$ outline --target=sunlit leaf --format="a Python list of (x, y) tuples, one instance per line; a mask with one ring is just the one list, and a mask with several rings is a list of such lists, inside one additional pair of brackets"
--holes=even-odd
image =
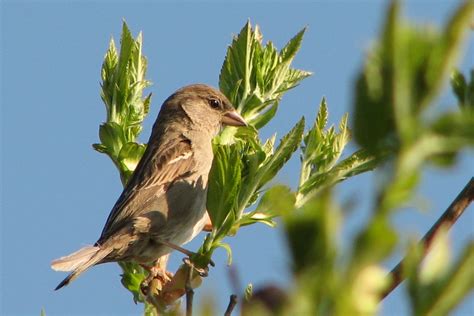
[(359, 316), (360, 315), (376, 315), (376, 314), (380, 307), (380, 300), (381, 294), (387, 285), (388, 281), (386, 276), (388, 272), (379, 266), (373, 265), (369, 265), (360, 269), (355, 277), (352, 290), (352, 305)]
[(137, 264), (127, 263), (124, 262), (120, 264), (123, 270), (122, 278), (121, 279), (122, 285), (126, 288), (131, 292), (132, 292), (135, 303), (140, 302), (144, 302), (144, 299), (140, 287), (142, 283), (146, 276), (141, 268)]
[(295, 194), (291, 191), (289, 187), (285, 185), (275, 185), (266, 191), (262, 197), (256, 209), (257, 212), (274, 215), (281, 215), (286, 214), (290, 212), (294, 209), (295, 199)]
[(444, 274), (449, 266), (451, 258), (451, 246), (449, 242), (448, 234), (447, 229), (440, 229), (435, 236), (428, 253), (421, 264), (419, 271), (419, 282), (426, 284), (430, 284)]
[(125, 141), (125, 136), (122, 127), (118, 124), (114, 122), (107, 122), (109, 123), (104, 123), (100, 125), (99, 130), (99, 137), (101, 141), (102, 146), (99, 147), (104, 148), (105, 151), (113, 160), (117, 158), (123, 145)]
[(121, 167), (122, 173), (128, 181), (139, 162), (146, 148), (146, 145), (133, 142), (130, 142), (123, 145), (118, 156), (117, 160)]
[(386, 157), (388, 152), (380, 153), (378, 157), (364, 150), (359, 150), (347, 158), (341, 161), (328, 171), (320, 173), (315, 173), (308, 178), (299, 188), (299, 192), (301, 196), (298, 202), (298, 206), (314, 196), (314, 195), (330, 186), (354, 176), (363, 173), (374, 170)]
[(276, 149), (273, 155), (269, 158), (258, 172), (256, 176), (260, 179), (259, 183), (259, 187), (271, 180), (296, 150), (299, 146), (302, 140), (305, 122), (303, 117), (293, 128), (289, 133), (282, 138), (279, 145)]
[(474, 244), (472, 240), (464, 250), (459, 260), (444, 277), (442, 282), (435, 296), (433, 296), (424, 312), (425, 315), (447, 315), (474, 289)]
[(291, 68), (291, 63), (300, 48), (305, 29), (294, 36), (279, 53), (271, 41), (262, 45), (262, 35), (257, 25), (254, 30), (248, 21), (240, 32), (233, 40), (227, 51), (226, 57), (222, 66), (219, 78), (219, 86), (221, 90), (229, 99), (248, 122), (258, 128), (264, 127), (275, 114), (278, 108), (278, 103), (286, 91), (296, 86), (302, 80), (312, 74), (308, 72)]
[(217, 245), (220, 247), (225, 249), (227, 254), (227, 264), (229, 267), (232, 263), (232, 250), (229, 244), (221, 242)]
[(241, 160), (239, 152), (240, 148), (237, 144), (230, 146), (216, 146), (214, 156), (213, 165), (209, 174), (207, 208), (212, 222), (215, 227), (220, 227), (226, 218), (228, 213), (233, 211), (236, 203), (241, 183), (239, 180), (241, 177)]

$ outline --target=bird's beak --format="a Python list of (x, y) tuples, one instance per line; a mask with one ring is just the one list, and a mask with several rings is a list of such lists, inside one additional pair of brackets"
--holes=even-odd
[(225, 113), (222, 119), (222, 124), (232, 126), (246, 126), (248, 125), (242, 116), (238, 114), (235, 110)]

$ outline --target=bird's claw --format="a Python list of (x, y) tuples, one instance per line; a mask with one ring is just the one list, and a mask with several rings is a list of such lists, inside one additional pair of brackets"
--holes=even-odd
[[(209, 269), (208, 267), (200, 268), (195, 266), (191, 261), (189, 257), (185, 257), (187, 258), (183, 258), (183, 262), (188, 266), (198, 273), (199, 276), (203, 277), (207, 277), (208, 275)], [(215, 266), (211, 259), (210, 265), (212, 266)]]
[(148, 267), (150, 266), (140, 265), (149, 272), (148, 276), (143, 280), (140, 286), (142, 292), (146, 297), (150, 291), (155, 294), (156, 294), (160, 291), (164, 284), (168, 283), (172, 279), (173, 275), (171, 272), (161, 269), (155, 266)]

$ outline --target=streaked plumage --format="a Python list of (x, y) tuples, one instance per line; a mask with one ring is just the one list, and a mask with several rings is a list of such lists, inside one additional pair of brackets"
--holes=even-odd
[(172, 250), (159, 242), (164, 241), (177, 245), (181, 245), (189, 241), (201, 231), (206, 221), (206, 201), (208, 176), (213, 158), (211, 140), (218, 132), (223, 124), (238, 126), (245, 125), (245, 121), (237, 114), (230, 103), (222, 93), (206, 85), (198, 84), (185, 87), (177, 91), (164, 102), (154, 126), (145, 152), (130, 180), (111, 211), (101, 235), (94, 246), (87, 246), (72, 254), (53, 261), (52, 268), (61, 271), (73, 271), (70, 275), (57, 286), (56, 290), (67, 284), (91, 266), (102, 263), (116, 261), (134, 261), (148, 265)]

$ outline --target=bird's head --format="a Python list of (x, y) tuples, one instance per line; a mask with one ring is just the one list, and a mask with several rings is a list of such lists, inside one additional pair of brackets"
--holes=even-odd
[(225, 125), (232, 126), (246, 126), (247, 124), (240, 114), (234, 108), (228, 99), (219, 90), (204, 84), (194, 84), (182, 88), (178, 90), (166, 100), (162, 108), (161, 112), (169, 112), (169, 115), (175, 114), (181, 112), (183, 119), (188, 120), (192, 127), (200, 128), (204, 128), (208, 130), (213, 134), (217, 134), (221, 127)]

